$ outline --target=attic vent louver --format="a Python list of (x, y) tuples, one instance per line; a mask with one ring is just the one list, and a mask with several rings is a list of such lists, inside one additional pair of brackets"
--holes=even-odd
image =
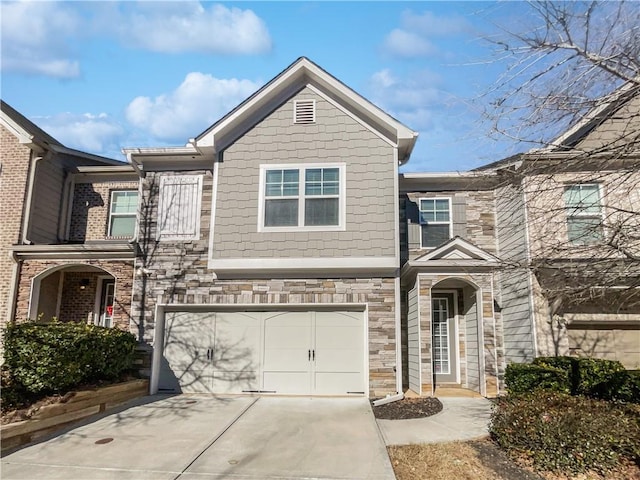
[(310, 124), (315, 123), (316, 117), (315, 100), (294, 100), (294, 124)]

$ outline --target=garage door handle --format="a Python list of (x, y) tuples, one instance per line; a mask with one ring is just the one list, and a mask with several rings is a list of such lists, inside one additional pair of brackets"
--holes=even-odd
[(308, 361), (311, 361), (311, 350), (308, 350)]
[(211, 349), (207, 349), (207, 360), (210, 360), (211, 358)]
[(314, 362), (315, 360), (315, 348), (312, 352), (312, 356)]

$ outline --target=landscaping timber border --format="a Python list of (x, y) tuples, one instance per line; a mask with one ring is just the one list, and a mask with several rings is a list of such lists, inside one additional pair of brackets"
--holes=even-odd
[(43, 406), (29, 419), (0, 426), (1, 448), (3, 452), (33, 441), (38, 438), (56, 431), (70, 424), (95, 414), (104, 412), (135, 398), (148, 395), (149, 389), (149, 381), (145, 379), (140, 379), (93, 389), (74, 392), (67, 401), (59, 403)]

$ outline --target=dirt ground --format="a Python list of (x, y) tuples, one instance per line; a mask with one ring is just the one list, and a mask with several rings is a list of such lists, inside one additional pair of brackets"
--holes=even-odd
[(442, 403), (436, 398), (428, 397), (421, 397), (419, 398), (405, 398), (401, 400), (378, 406), (373, 406), (372, 409), (376, 418), (393, 420), (419, 418), (427, 417), (440, 412), (443, 407)]

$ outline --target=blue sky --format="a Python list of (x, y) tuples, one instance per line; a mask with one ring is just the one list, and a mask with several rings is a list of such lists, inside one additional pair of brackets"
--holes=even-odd
[(411, 159), (404, 171), (463, 171), (507, 156), (521, 149), (512, 142), (489, 140), (488, 126), (479, 120), (485, 98), (478, 98), (506, 68), (506, 64), (494, 58), (493, 47), (482, 39), (497, 32), (495, 24), (512, 26), (527, 16), (527, 4), (516, 2), (233, 2), (2, 2), (2, 47), (1, 98), (69, 147), (121, 159), (121, 147), (183, 145), (302, 55), (308, 58), (421, 134)]

